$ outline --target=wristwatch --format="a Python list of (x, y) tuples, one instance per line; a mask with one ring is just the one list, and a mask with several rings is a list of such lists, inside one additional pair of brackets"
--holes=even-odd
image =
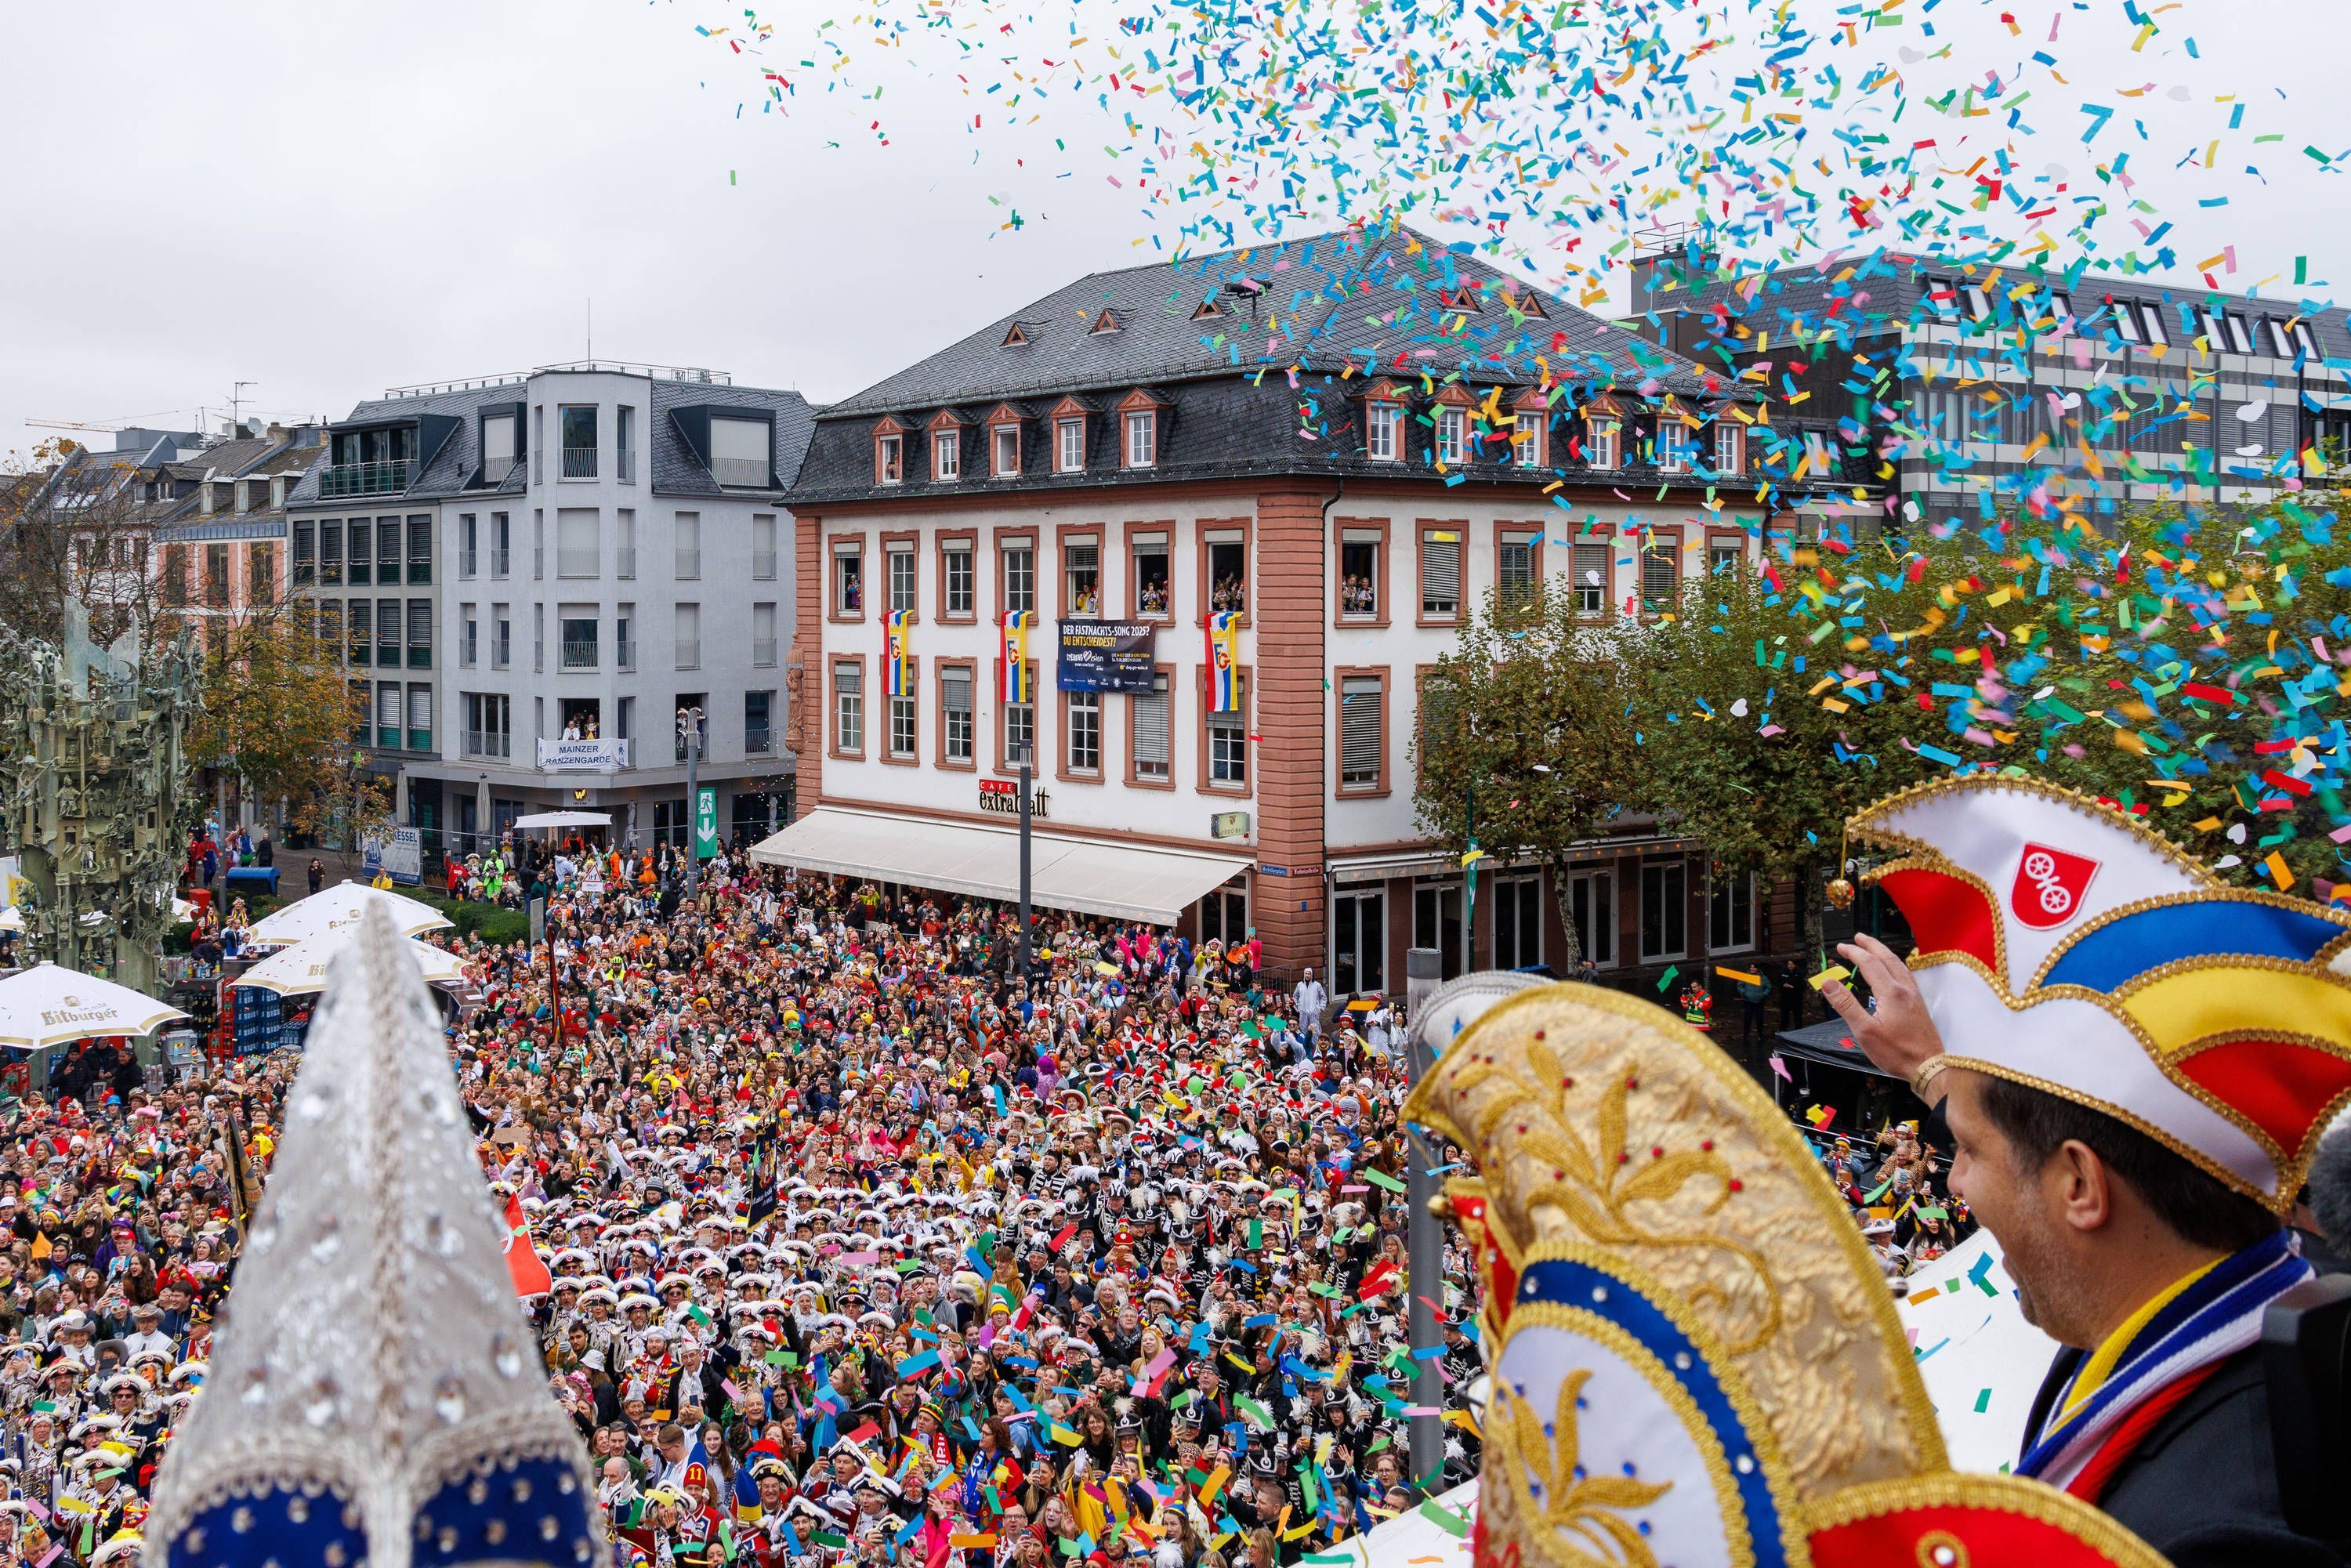
[(1932, 1105), (1934, 1087), (1938, 1078), (1949, 1064), (1948, 1055), (1938, 1052), (1927, 1060), (1910, 1077), (1909, 1084), (1915, 1095), (1922, 1102)]

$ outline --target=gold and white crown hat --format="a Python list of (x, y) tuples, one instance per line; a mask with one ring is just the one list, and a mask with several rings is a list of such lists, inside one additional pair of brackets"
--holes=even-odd
[(1898, 906), (1917, 941), (1909, 962), (1952, 1063), (2027, 1083), (2118, 1118), (2281, 1213), (2292, 1206), (2321, 1134), (2351, 1094), (2351, 915), (2281, 894), (2232, 888), (2159, 832), (2090, 797), (2026, 778), (1979, 777), (1938, 781), (1898, 793), (1855, 814), (1846, 825), (1851, 841), (1898, 853), (1868, 875)]

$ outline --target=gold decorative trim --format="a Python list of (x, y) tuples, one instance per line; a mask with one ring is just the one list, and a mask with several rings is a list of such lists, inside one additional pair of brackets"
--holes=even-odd
[[(2304, 964), (2322, 971), (2351, 944), (2351, 918), (2330, 908), (2265, 889), (2230, 889), (2213, 893), (2186, 892), (2144, 897), (2116, 907), (2069, 936), (2052, 950), (2026, 987), (2027, 992), (2040, 988), (2053, 967), (2087, 937), (2121, 920), (2154, 909), (2193, 904), (2250, 904), (2273, 907), (2333, 923), (2341, 927), (2341, 935), (2320, 948), (2311, 959), (2304, 961), (2269, 959), (2300, 967)], [(2244, 965), (2262, 956), (2241, 954), (2234, 961)]]
[(1863, 873), (1864, 882), (1874, 886), (1886, 875), (1900, 871), (1921, 870), (1952, 877), (1974, 886), (1986, 899), (1991, 916), (1995, 958), (1999, 966), (2004, 992), (2009, 956), (2006, 943), (2006, 925), (1998, 894), (1982, 877), (1958, 865), (1933, 850), (1919, 850)]
[(2111, 1517), (2064, 1492), (2039, 1481), (2019, 1477), (1945, 1470), (1902, 1480), (1855, 1484), (1804, 1509), (1808, 1535), (1859, 1521), (1924, 1510), (1956, 1508), (1995, 1511), (2024, 1517), (2064, 1531), (2105, 1556), (2116, 1568), (2171, 1568), (2167, 1560)]

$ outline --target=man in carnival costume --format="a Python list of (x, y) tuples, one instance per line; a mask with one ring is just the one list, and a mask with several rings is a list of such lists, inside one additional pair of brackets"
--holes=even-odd
[(1897, 795), (1858, 814), (1848, 826), (1855, 841), (1896, 854), (1869, 875), (1900, 907), (1917, 941), (1907, 965), (1867, 936), (1840, 949), (1874, 992), (1874, 1011), (1834, 980), (1822, 988), (1871, 1059), (1908, 1081), (1949, 1129), (1953, 1186), (2001, 1245), (2025, 1317), (2064, 1345), (2038, 1393), (2016, 1469), (2096, 1505), (2182, 1567), (2337, 1563), (2338, 1556), (2285, 1524), (2259, 1345), (2265, 1309), (2312, 1275), (2285, 1224), (2321, 1134), (2351, 1092), (2351, 916), (2281, 894), (2231, 889), (2152, 830), (2092, 800), (2022, 779), (1945, 781)]

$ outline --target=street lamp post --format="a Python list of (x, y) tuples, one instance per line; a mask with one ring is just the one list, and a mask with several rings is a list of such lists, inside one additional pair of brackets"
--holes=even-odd
[(698, 765), (704, 710), (696, 705), (677, 709), (677, 728), (680, 744), (685, 753), (686, 773), (688, 835), (684, 893), (689, 900), (696, 896), (698, 886), (698, 856), (699, 818)]

